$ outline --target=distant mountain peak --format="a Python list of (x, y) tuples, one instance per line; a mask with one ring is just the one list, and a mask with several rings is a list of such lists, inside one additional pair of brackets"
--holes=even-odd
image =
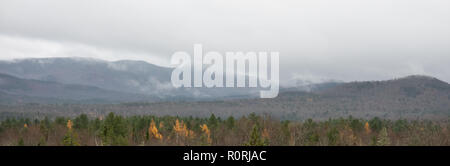
[(134, 60), (106, 61), (90, 58), (70, 57), (68, 58), (39, 58), (16, 60), (16, 63), (0, 63), (0, 72), (20, 78), (55, 82), (63, 84), (73, 84), (98, 87), (107, 90), (153, 96), (160, 98), (184, 97), (189, 98), (198, 98), (204, 96), (214, 96), (219, 98), (226, 96), (246, 96), (253, 95), (252, 90), (213, 88), (190, 89), (188, 88), (173, 88), (170, 80), (172, 68), (158, 66), (144, 61)]
[(413, 86), (424, 86), (438, 88), (444, 88), (450, 85), (446, 82), (438, 79), (434, 77), (423, 75), (411, 75), (399, 79), (393, 80), (391, 81), (396, 82), (399, 84)]
[(425, 75), (411, 75), (404, 77), (398, 79), (401, 80), (439, 80), (436, 78), (431, 76)]
[(106, 62), (106, 61), (99, 59), (87, 57), (45, 57), (43, 58), (29, 58), (13, 59), (12, 62), (17, 62), (15, 63), (22, 62), (46, 62), (63, 61), (83, 61), (100, 62)]

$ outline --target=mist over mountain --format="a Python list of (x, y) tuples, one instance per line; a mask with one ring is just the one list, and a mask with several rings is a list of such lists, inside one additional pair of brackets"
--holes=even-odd
[(138, 94), (164, 100), (208, 100), (224, 98), (243, 98), (256, 97), (259, 92), (255, 89), (233, 88), (174, 88), (170, 81), (172, 68), (158, 66), (142, 61), (125, 60), (110, 62), (97, 59), (83, 58), (33, 58), (31, 59), (25, 59), (9, 61), (0, 61), (0, 72), (5, 74), (24, 79), (30, 79), (42, 81), (49, 81), (64, 84), (69, 84), (91, 86), (106, 90), (127, 93)]
[[(0, 94), (1, 104), (6, 104), (10, 106), (1, 107), (0, 112), (5, 116), (27, 113), (27, 115), (44, 114), (51, 110), (52, 115), (72, 115), (82, 113), (97, 115), (105, 114), (109, 112), (115, 112), (122, 115), (140, 115), (149, 114), (158, 115), (195, 116), (205, 117), (213, 113), (218, 116), (224, 117), (229, 116), (243, 116), (251, 113), (268, 114), (281, 119), (322, 119), (351, 116), (364, 118), (379, 117), (393, 119), (403, 118), (408, 119), (447, 119), (450, 115), (450, 84), (432, 77), (415, 75), (393, 80), (354, 82), (345, 83), (341, 82), (329, 82), (317, 84), (312, 84), (307, 87), (294, 87), (281, 89), (278, 97), (271, 99), (250, 98), (246, 96), (213, 99), (184, 100), (174, 98), (163, 100), (144, 95), (107, 90), (93, 86), (81, 85), (72, 85), (49, 81), (23, 79), (1, 73), (0, 78)], [(45, 105), (37, 106), (20, 105), (20, 103), (78, 103), (85, 103), (81, 105)], [(17, 73), (40, 73), (30, 71), (18, 70), (19, 68), (14, 68)], [(91, 105), (88, 103), (115, 103), (114, 105)], [(140, 74), (139, 67), (130, 70)], [(42, 78), (35, 75), (29, 74), (38, 78)], [(118, 69), (110, 69), (115, 72)], [(90, 62), (94, 63), (104, 63), (102, 62)], [(121, 69), (126, 69), (123, 65)], [(14, 103), (19, 105), (9, 105)]]
[(9, 62), (5, 61), (0, 63), (0, 70), (3, 73), (26, 79), (31, 79), (57, 82), (65, 84), (76, 84), (100, 87), (104, 89), (125, 92), (140, 93), (149, 95), (158, 93), (158, 90), (172, 87), (164, 85), (169, 83), (171, 69), (157, 66), (145, 62), (137, 61), (126, 61), (108, 62), (95, 59), (79, 58), (42, 58), (40, 59), (26, 59), (13, 61)]
[(159, 98), (153, 98), (149, 96), (106, 90), (96, 87), (83, 85), (67, 84), (63, 84), (55, 82), (23, 79), (0, 73), (0, 104), (42, 103), (44, 104), (57, 103), (116, 103), (120, 102), (153, 101), (157, 101)]
[[(41, 59), (26, 59), (11, 61), (0, 61), (0, 104), (13, 105), (19, 105), (30, 103), (49, 104), (53, 103), (78, 104), (116, 104), (105, 108), (96, 105), (78, 106), (84, 108), (76, 109), (92, 113), (100, 110), (117, 112), (123, 114), (146, 114), (151, 113), (156, 115), (207, 116), (213, 113), (219, 116), (242, 116), (253, 112), (262, 114), (267, 113), (285, 119), (293, 119), (341, 117), (350, 115), (360, 117), (408, 118), (427, 118), (431, 119), (446, 118), (450, 116), (450, 84), (432, 77), (415, 75), (393, 80), (379, 81), (350, 82), (328, 81), (320, 83), (314, 83), (307, 80), (299, 80), (290, 86), (281, 88), (279, 96), (272, 99), (263, 99), (257, 98), (258, 91), (254, 89), (242, 88), (173, 88), (170, 79), (172, 69), (158, 66), (141, 61), (131, 61), (127, 60), (111, 62), (94, 59), (78, 58), (43, 58)], [(42, 108), (54, 110), (65, 109), (56, 105), (55, 108)], [(31, 107), (35, 111), (47, 112)]]
[(323, 119), (352, 116), (362, 118), (366, 118), (379, 117), (391, 119), (447, 119), (450, 117), (450, 84), (431, 77), (425, 76), (409, 76), (407, 77), (393, 80), (381, 81), (372, 81), (331, 84), (324, 84), (317, 89), (310, 92), (300, 91), (283, 91), (277, 98), (269, 99), (247, 99), (224, 101), (198, 102), (170, 103), (160, 103), (148, 104), (142, 103), (128, 104), (117, 108), (116, 112), (120, 112), (121, 109), (134, 110), (125, 114), (145, 114), (195, 116), (207, 116), (213, 113), (216, 115), (224, 117), (232, 115), (238, 117), (248, 115), (249, 113), (268, 114), (277, 118), (294, 120), (311, 118), (314, 119)]

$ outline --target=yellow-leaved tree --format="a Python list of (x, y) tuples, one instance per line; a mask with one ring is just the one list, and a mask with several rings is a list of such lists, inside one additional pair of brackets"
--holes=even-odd
[(177, 118), (175, 124), (173, 127), (174, 130), (176, 135), (176, 142), (179, 143), (181, 138), (185, 140), (188, 139), (191, 139), (195, 137), (195, 133), (191, 130), (187, 129), (186, 123), (185, 125), (183, 121), (179, 121)]
[(368, 122), (366, 122), (364, 127), (367, 134), (370, 134), (371, 132), (371, 130)]
[(152, 120), (150, 124), (150, 128), (149, 126), (148, 132), (150, 136), (150, 138), (155, 138), (162, 141), (163, 139), (163, 137), (161, 133), (159, 132), (153, 119)]
[(67, 125), (66, 125), (68, 129), (68, 130), (63, 139), (63, 145), (66, 146), (79, 146), (78, 140), (78, 136), (72, 129), (73, 124), (71, 120), (68, 120)]
[(202, 139), (203, 141), (207, 143), (207, 145), (211, 145), (212, 144), (211, 133), (207, 125), (205, 124), (201, 125), (200, 126), (200, 127), (203, 133), (204, 133)]

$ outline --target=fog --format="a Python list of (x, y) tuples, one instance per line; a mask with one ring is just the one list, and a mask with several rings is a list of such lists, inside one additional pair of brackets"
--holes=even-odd
[(202, 44), (205, 51), (276, 51), (280, 52), (280, 77), (283, 84), (292, 84), (299, 80), (318, 82), (330, 80), (352, 81), (357, 80), (380, 80), (396, 78), (414, 74), (429, 75), (450, 83), (450, 0), (295, 0), (291, 1), (285, 0), (270, 1), (266, 0), (162, 0), (158, 1), (70, 0), (66, 1), (54, 0), (27, 1), (23, 0), (0, 0), (0, 59), (7, 60), (22, 58), (57, 57), (88, 57), (112, 61), (124, 59), (141, 60), (163, 66), (168, 66), (173, 53), (177, 51), (192, 52), (194, 44)]

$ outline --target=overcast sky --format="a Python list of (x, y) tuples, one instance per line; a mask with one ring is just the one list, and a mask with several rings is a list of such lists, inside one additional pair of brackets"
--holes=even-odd
[(203, 44), (205, 51), (280, 51), (280, 71), (282, 81), (287, 82), (293, 79), (303, 79), (317, 81), (332, 79), (345, 81), (364, 80), (380, 80), (396, 78), (412, 74), (430, 75), (450, 83), (450, 1), (446, 0), (275, 0), (191, 0), (126, 1), (100, 0), (41, 0), (37, 1), (9, 0), (0, 0), (0, 60), (33, 57), (88, 57), (114, 61), (122, 59), (142, 60), (159, 65), (167, 66), (174, 51), (186, 51), (191, 52), (195, 43)]

